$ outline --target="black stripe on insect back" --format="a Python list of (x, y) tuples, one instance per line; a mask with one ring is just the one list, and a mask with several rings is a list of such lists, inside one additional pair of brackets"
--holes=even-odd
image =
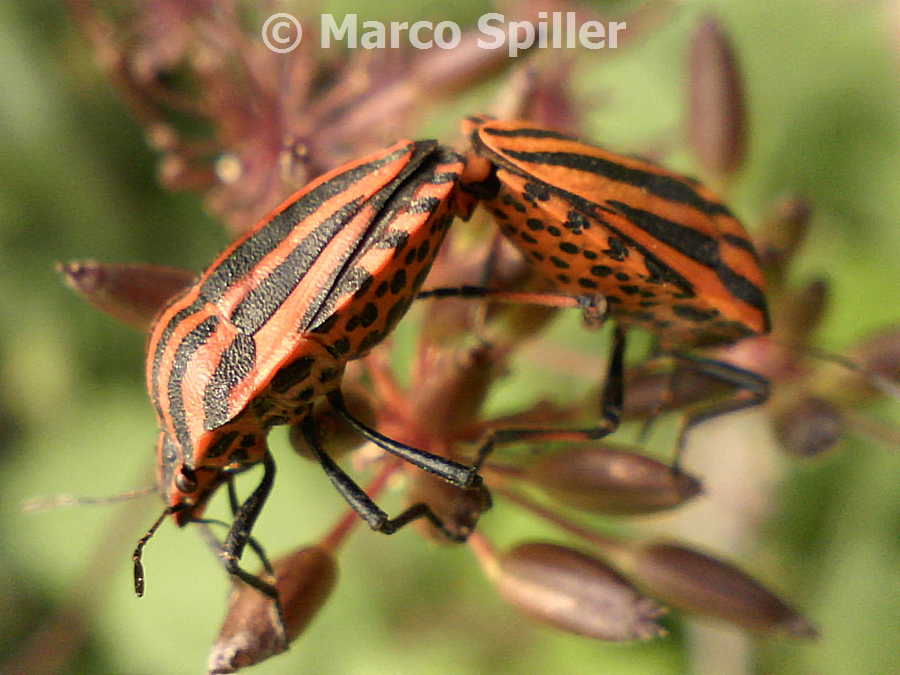
[(272, 317), (296, 288), (326, 247), (342, 229), (360, 211), (360, 200), (356, 199), (345, 204), (311, 232), (299, 244), (294, 247), (282, 262), (278, 265), (240, 301), (229, 317), (237, 328), (248, 335), (255, 335)]
[(204, 428), (209, 431), (218, 428), (229, 421), (228, 401), (231, 390), (251, 372), (256, 360), (256, 345), (253, 337), (240, 333), (236, 333), (234, 339), (228, 347), (223, 350), (219, 361), (205, 389), (203, 397), (204, 413)]
[[(730, 211), (721, 203), (706, 200), (697, 193), (691, 185), (674, 176), (654, 173), (626, 166), (618, 162), (580, 153), (558, 152), (529, 152), (503, 148), (504, 154), (523, 162), (540, 165), (555, 166), (581, 171), (639, 188), (661, 199), (690, 206), (708, 216), (721, 215), (731, 215)], [(518, 173), (522, 173), (518, 168), (509, 167)]]
[(608, 204), (618, 210), (636, 225), (664, 243), (698, 263), (714, 271), (724, 286), (733, 297), (758, 310), (765, 314), (767, 310), (765, 298), (762, 290), (743, 276), (739, 275), (721, 261), (716, 240), (679, 224), (639, 209), (634, 209), (621, 202), (609, 201)]
[(345, 191), (351, 186), (406, 154), (408, 148), (401, 148), (396, 151), (378, 159), (350, 169), (321, 184), (289, 205), (261, 228), (249, 236), (225, 259), (214, 269), (209, 272), (201, 287), (200, 295), (213, 303), (219, 300), (228, 290), (235, 281), (244, 277), (266, 256), (281, 244), (293, 228), (320, 208), (322, 204)]
[(354, 294), (370, 276), (367, 271), (357, 267), (360, 261), (373, 247), (381, 245), (388, 233), (390, 226), (410, 204), (410, 200), (419, 186), (428, 181), (447, 154), (458, 157), (455, 153), (440, 148), (436, 141), (415, 142), (415, 150), (408, 163), (395, 179), (374, 195), (368, 203), (376, 215), (362, 237), (351, 246), (347, 247), (346, 252), (334, 267), (333, 271), (317, 293), (304, 316), (301, 325), (310, 330), (330, 316), (336, 303), (342, 298)]
[(219, 318), (215, 316), (209, 316), (183, 337), (176, 350), (170, 365), (167, 388), (169, 407), (169, 415), (179, 444), (186, 453), (192, 446), (186, 419), (182, 387), (182, 381), (189, 366), (196, 353), (209, 339), (216, 332), (219, 322)]
[(165, 327), (156, 344), (153, 360), (151, 379), (151, 394), (158, 417), (162, 418), (162, 409), (160, 400), (158, 383), (162, 367), (162, 358), (171, 337), (176, 328), (184, 321), (201, 310), (206, 302), (198, 298), (188, 306), (176, 313)]

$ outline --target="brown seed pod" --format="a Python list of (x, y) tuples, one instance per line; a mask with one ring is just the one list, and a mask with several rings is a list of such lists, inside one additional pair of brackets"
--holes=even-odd
[(701, 492), (701, 483), (691, 475), (655, 460), (636, 453), (592, 444), (577, 447), (545, 456), (526, 470), (523, 479), (540, 487), (556, 500), (568, 506), (588, 511), (610, 514), (632, 514), (651, 513), (676, 507), (690, 500)]
[(300, 548), (272, 563), (275, 574), (274, 586), (278, 592), (284, 621), (279, 617), (276, 605), (270, 598), (244, 583), (236, 583), (230, 598), (226, 618), (212, 649), (209, 660), (209, 675), (231, 673), (261, 662), (286, 650), (288, 645), (304, 631), (329, 597), (337, 578), (337, 563), (331, 552), (320, 546)]
[(717, 17), (707, 16), (699, 23), (692, 37), (689, 64), (689, 136), (692, 149), (705, 170), (714, 176), (727, 177), (734, 173), (743, 161), (746, 147), (745, 134), (745, 108), (740, 71), (736, 56), (724, 27)]
[(684, 611), (716, 617), (750, 630), (782, 632), (797, 638), (812, 638), (817, 636), (816, 629), (803, 617), (758, 581), (739, 569), (714, 557), (677, 545), (665, 543), (654, 543), (638, 549), (628, 572), (640, 587), (667, 604)]
[(774, 420), (774, 430), (783, 447), (793, 454), (802, 457), (813, 457), (825, 452), (837, 443), (846, 429), (844, 417), (839, 408), (827, 400), (812, 396), (805, 396), (801, 400), (778, 413)]
[(603, 562), (584, 553), (555, 544), (545, 543), (526, 543), (518, 546), (502, 555), (493, 581), (504, 599), (535, 620), (575, 634), (604, 640), (619, 641), (655, 638), (664, 632), (654, 621), (664, 610), (651, 599), (644, 597), (625, 579)]
[(58, 271), (63, 274), (67, 285), (96, 308), (130, 326), (146, 331), (150, 328), (154, 320), (172, 298), (188, 288), (195, 282), (195, 274), (183, 270), (146, 264), (104, 264), (91, 261), (57, 264)]

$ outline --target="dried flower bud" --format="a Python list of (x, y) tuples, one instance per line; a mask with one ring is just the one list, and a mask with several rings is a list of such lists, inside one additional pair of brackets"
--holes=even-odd
[(650, 513), (676, 507), (701, 493), (701, 483), (692, 476), (653, 459), (635, 453), (593, 444), (578, 447), (546, 456), (527, 469), (524, 479), (538, 485), (554, 498), (565, 505), (588, 511), (612, 514), (635, 514)]
[[(637, 418), (644, 419), (658, 413), (682, 408), (733, 391), (733, 387), (722, 380), (683, 366), (676, 362), (674, 372), (671, 368), (665, 373), (639, 365), (629, 371), (626, 377), (624, 412), (626, 418), (631, 419)], [(595, 399), (595, 405), (599, 406), (599, 401)], [(599, 391), (595, 396), (599, 397)]]
[(817, 635), (815, 628), (771, 591), (742, 571), (720, 560), (678, 545), (658, 543), (646, 546), (637, 551), (628, 572), (641, 588), (666, 603), (683, 611), (717, 617), (748, 629), (782, 632), (796, 638), (811, 638)]
[(812, 205), (803, 197), (796, 195), (789, 195), (780, 199), (772, 208), (755, 238), (757, 250), (762, 267), (774, 281), (780, 282), (787, 265), (801, 245), (808, 231), (812, 215)]
[[(338, 457), (358, 448), (366, 441), (343, 417), (336, 412), (326, 398), (321, 397), (313, 403), (310, 415), (314, 421), (320, 443), (332, 457)], [(359, 420), (371, 427), (376, 424), (376, 413), (370, 396), (357, 386), (346, 385), (342, 387), (343, 397), (349, 411)], [(300, 425), (292, 425), (289, 432), (289, 439), (293, 448), (300, 456), (318, 462), (316, 455), (309, 446), (304, 436)]]
[(436, 543), (456, 543), (466, 540), (475, 529), (481, 515), (492, 507), (491, 497), (486, 487), (482, 486), (468, 490), (454, 486), (428, 473), (417, 471), (412, 479), (407, 496), (407, 504), (426, 503), (443, 523), (452, 539), (432, 526), (430, 522), (424, 519), (416, 521), (416, 525), (423, 536)]
[(894, 391), (900, 388), (900, 326), (891, 326), (880, 330), (868, 336), (857, 344), (848, 356), (850, 360), (858, 364), (866, 372), (880, 380), (879, 389), (890, 389), (892, 384)]
[(172, 268), (143, 264), (104, 264), (86, 261), (58, 265), (58, 271), (63, 274), (67, 285), (96, 308), (133, 327), (148, 331), (153, 321), (171, 299), (191, 286), (196, 279), (193, 273)]
[(282, 608), (283, 625), (273, 600), (246, 584), (237, 582), (230, 597), (227, 616), (213, 647), (208, 665), (210, 675), (235, 672), (240, 669), (259, 663), (286, 650), (288, 645), (302, 633), (326, 601), (338, 578), (336, 561), (331, 552), (320, 546), (298, 549), (274, 562), (275, 584)]
[(716, 17), (708, 16), (699, 23), (692, 38), (689, 62), (689, 137), (694, 153), (706, 171), (715, 176), (728, 177), (742, 164), (745, 153), (745, 110), (739, 66), (725, 29)]
[(774, 308), (773, 324), (778, 327), (778, 338), (785, 343), (799, 345), (808, 343), (813, 332), (819, 325), (825, 314), (830, 297), (828, 281), (821, 278), (815, 278), (808, 281), (800, 290), (791, 292), (779, 303)]
[(409, 418), (427, 425), (427, 432), (434, 438), (452, 438), (474, 422), (495, 376), (504, 366), (503, 353), (485, 342), (475, 345), (457, 349), (424, 349), (419, 351), (411, 388), (416, 393), (410, 400), (412, 410)]
[(549, 543), (528, 543), (516, 547), (501, 556), (493, 581), (504, 599), (535, 620), (575, 634), (605, 640), (618, 641), (654, 638), (664, 632), (654, 621), (664, 611), (654, 601), (643, 596), (622, 577), (603, 562), (576, 550)]
[(830, 402), (818, 397), (808, 396), (777, 414), (774, 420), (774, 428), (779, 441), (788, 452), (801, 457), (812, 457), (820, 454), (834, 446), (843, 434), (846, 427), (844, 418), (840, 410)]

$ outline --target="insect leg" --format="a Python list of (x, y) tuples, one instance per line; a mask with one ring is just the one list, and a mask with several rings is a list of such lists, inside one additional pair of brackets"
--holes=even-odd
[(360, 434), (383, 449), (419, 468), (435, 475), (452, 484), (465, 489), (472, 489), (481, 486), (482, 482), (476, 467), (470, 467), (447, 458), (432, 454), (409, 446), (389, 438), (372, 429), (349, 413), (340, 390), (328, 394), (328, 399), (334, 409)]
[(762, 405), (768, 400), (770, 393), (770, 382), (763, 376), (748, 370), (725, 362), (681, 352), (673, 352), (672, 356), (683, 365), (707, 377), (724, 383), (734, 388), (735, 392), (730, 398), (720, 401), (690, 405), (683, 412), (683, 421), (679, 430), (675, 451), (674, 466), (678, 467), (686, 443), (687, 433), (696, 425), (723, 415)]
[(275, 463), (270, 453), (266, 452), (263, 458), (264, 474), (261, 482), (253, 492), (239, 507), (235, 513), (233, 523), (222, 547), (221, 554), (226, 571), (278, 602), (277, 592), (272, 585), (247, 572), (240, 567), (239, 562), (245, 548), (251, 540), (251, 531), (273, 486), (275, 474)]
[(475, 468), (479, 468), (493, 450), (494, 445), (525, 441), (538, 441), (579, 442), (600, 440), (613, 433), (619, 426), (622, 417), (624, 393), (624, 354), (626, 345), (625, 330), (622, 326), (616, 325), (607, 373), (601, 400), (601, 421), (599, 426), (583, 429), (501, 429), (492, 431), (479, 450)]
[(373, 530), (385, 534), (392, 534), (414, 520), (425, 518), (437, 529), (451, 540), (460, 543), (464, 543), (469, 533), (459, 533), (451, 531), (426, 503), (418, 503), (411, 506), (394, 518), (390, 518), (355, 482), (321, 447), (313, 420), (308, 418), (302, 422), (302, 431), (307, 442), (316, 454), (323, 469), (331, 482), (346, 501)]

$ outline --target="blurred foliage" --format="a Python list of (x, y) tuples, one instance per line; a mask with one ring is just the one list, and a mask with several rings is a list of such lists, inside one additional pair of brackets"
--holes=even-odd
[[(28, 499), (57, 493), (105, 496), (151, 482), (155, 422), (143, 388), (143, 337), (92, 311), (65, 288), (54, 271), (54, 262), (88, 257), (105, 261), (142, 261), (201, 269), (227, 241), (224, 230), (203, 212), (197, 195), (165, 192), (156, 185), (154, 154), (91, 58), (59, 2), (2, 0), (0, 9), (0, 287), (0, 558), (0, 665), (25, 643), (48, 618), (67, 616), (72, 623), (37, 648), (49, 661), (65, 635), (79, 643), (76, 658), (59, 673), (200, 673), (222, 615), (229, 581), (195, 532), (165, 527), (147, 551), (148, 595), (138, 602), (132, 595), (129, 553), (161, 507), (152, 496), (127, 505), (72, 509), (23, 517), (20, 506)], [(886, 20), (896, 1), (796, 0), (682, 2), (667, 23), (627, 51), (581, 54), (575, 83), (588, 137), (636, 153), (663, 142), (673, 146), (672, 165), (689, 170), (689, 154), (680, 146), (684, 57), (691, 24), (703, 10), (714, 6), (730, 30), (744, 69), (750, 111), (750, 156), (733, 194), (735, 209), (752, 228), (776, 195), (800, 189), (815, 205), (815, 221), (795, 273), (823, 272), (834, 285), (834, 303), (821, 336), (821, 346), (838, 351), (874, 328), (900, 321), (897, 215), (900, 211), (900, 47)], [(533, 627), (499, 602), (465, 549), (436, 549), (405, 533), (389, 539), (360, 531), (342, 555), (342, 574), (335, 597), (290, 654), (256, 668), (255, 673), (547, 673), (670, 674), (687, 669), (687, 644), (680, 618), (669, 621), (670, 637), (650, 644), (610, 646)], [(864, 438), (854, 438), (826, 457), (790, 467), (762, 540), (741, 562), (782, 589), (822, 630), (818, 643), (759, 640), (752, 671), (769, 673), (866, 674), (900, 672), (900, 480), (900, 453)], [(273, 552), (319, 536), (344, 506), (316, 468), (289, 455), (282, 434), (275, 433), (279, 481), (256, 534)], [(372, 16), (409, 19), (442, 17), (443, 6), (372, 3)], [(528, 520), (500, 505), (482, 524), (492, 534), (534, 531)], [(447, 112), (442, 126), (486, 103), (493, 92), (486, 86)], [(366, 3), (337, 2), (321, 11), (370, 11)], [(900, 420), (895, 401), (872, 412)], [(474, 18), (491, 7), (469, 2), (464, 15)]]

